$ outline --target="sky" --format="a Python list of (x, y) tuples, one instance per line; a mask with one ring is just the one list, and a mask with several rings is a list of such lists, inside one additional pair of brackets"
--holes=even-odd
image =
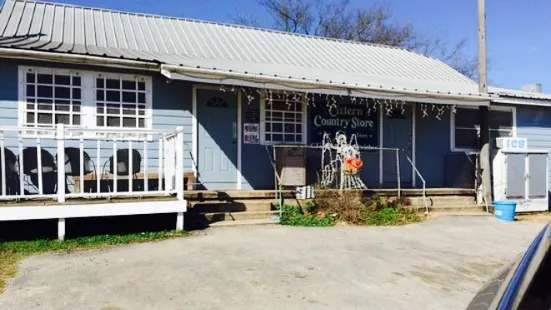
[[(542, 83), (544, 92), (551, 92), (551, 0), (487, 0), (487, 28), (488, 78), (491, 85), (516, 89), (520, 89), (524, 84)], [(381, 0), (392, 9), (394, 22), (399, 23), (411, 22), (417, 31), (429, 37), (445, 38), (449, 46), (463, 39), (468, 40), (467, 54), (473, 56), (477, 54), (477, 0)], [(51, 1), (137, 12), (183, 17), (231, 23), (237, 14), (256, 16), (259, 22), (268, 21), (269, 17), (257, 4), (255, 0), (51, 0)], [(371, 0), (350, 0), (352, 5), (358, 7), (382, 2)]]

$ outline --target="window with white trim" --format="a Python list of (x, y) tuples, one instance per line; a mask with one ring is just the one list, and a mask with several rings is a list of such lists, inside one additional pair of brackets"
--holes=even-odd
[(145, 77), (139, 77), (107, 76), (100, 73), (95, 80), (96, 125), (99, 127), (140, 128), (146, 128), (147, 110), (147, 91)]
[(289, 95), (289, 99), (280, 99), (272, 98), (272, 100), (263, 99), (261, 113), (262, 122), (261, 127), (261, 138), (263, 144), (302, 144), (306, 143), (306, 102), (301, 99), (296, 99), (293, 95)]
[[(470, 108), (462, 107), (456, 109), (456, 113), (452, 113), (452, 137), (453, 144), (452, 146), (454, 150), (478, 150), (480, 141), (480, 121), (479, 110), (475, 108)], [(514, 134), (514, 115), (513, 108), (501, 107), (491, 107), (489, 112), (490, 130), (490, 137), (493, 148), (497, 137), (512, 137)]]
[(152, 127), (152, 114), (151, 110), (152, 102), (151, 78), (146, 76), (139, 76), (123, 74), (101, 73), (89, 71), (79, 71), (59, 69), (20, 67), (20, 88), (19, 92), (20, 102), (19, 125), (33, 127), (51, 127), (57, 124), (64, 124), (75, 127), (98, 128), (133, 128), (148, 129)]
[(73, 125), (77, 126), (81, 125), (82, 105), (82, 78), (78, 73), (62, 70), (34, 69), (26, 69), (24, 75), (23, 97), (22, 116), (21, 124), (25, 126), (36, 127), (50, 127), (56, 124), (60, 124)]

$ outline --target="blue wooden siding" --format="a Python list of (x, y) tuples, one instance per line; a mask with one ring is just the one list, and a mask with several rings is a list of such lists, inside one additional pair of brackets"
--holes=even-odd
[[(152, 84), (153, 130), (175, 130), (177, 126), (184, 126), (184, 163), (186, 172), (192, 170), (191, 150), (192, 136), (191, 128), (192, 84), (184, 81), (173, 81), (169, 84), (162, 75), (155, 73), (152, 77)], [(36, 62), (17, 62), (3, 59), (0, 63), (0, 114), (0, 126), (18, 126), (18, 66), (22, 65), (85, 70), (100, 72), (111, 72), (124, 74), (129, 73), (145, 75), (151, 75), (151, 73), (136, 72), (132, 71), (81, 66), (44, 63)], [(100, 151), (101, 161), (96, 164), (96, 141), (85, 141), (85, 150), (92, 159), (97, 169), (103, 169), (107, 160), (113, 155), (113, 147), (111, 143), (101, 143)], [(158, 172), (159, 147), (157, 141), (152, 141), (147, 143), (149, 172)], [(5, 146), (12, 151), (15, 155), (19, 155), (19, 146), (17, 136), (13, 134), (5, 136)], [(40, 145), (55, 157), (56, 151), (55, 141), (45, 138)], [(144, 142), (133, 142), (132, 147), (138, 150), (142, 156), (142, 172), (143, 170), (143, 156)], [(23, 147), (36, 146), (36, 139), (23, 139)], [(65, 147), (79, 147), (78, 141), (68, 141)], [(128, 143), (118, 143), (117, 149), (128, 148)]]
[[(450, 147), (450, 113), (448, 109), (439, 121), (432, 113), (428, 117), (424, 117), (419, 104), (415, 106), (416, 112), (415, 126), (416, 132), (416, 167), (427, 183), (427, 187), (441, 187), (445, 186), (446, 157), (451, 156)], [(423, 186), (421, 180), (417, 177), (416, 186), (419, 187)]]
[[(274, 189), (275, 185), (275, 173), (265, 146), (261, 145), (247, 144), (242, 144), (242, 189)], [(249, 105), (247, 99), (242, 99), (242, 122), (244, 123), (248, 122), (246, 117), (247, 115), (247, 110), (260, 113), (260, 101), (257, 95), (255, 98)], [(272, 149), (268, 148), (271, 156)]]
[[(529, 148), (547, 150), (551, 152), (551, 108), (543, 107), (539, 107), (517, 106), (517, 137), (527, 138)], [(551, 165), (548, 165), (550, 169), (548, 175), (551, 176)], [(551, 184), (551, 179), (548, 179), (548, 183)]]

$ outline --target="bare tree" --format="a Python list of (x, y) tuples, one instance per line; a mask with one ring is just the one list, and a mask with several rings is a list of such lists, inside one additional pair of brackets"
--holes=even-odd
[[(411, 23), (398, 24), (392, 22), (392, 11), (388, 6), (381, 4), (376, 4), (370, 7), (360, 8), (352, 8), (347, 0), (257, 0), (258, 4), (270, 14), (272, 21), (268, 26), (275, 29), (297, 33), (364, 42), (374, 43), (407, 48), (423, 54), (439, 58), (463, 74), (473, 79), (477, 78), (477, 59), (465, 57), (465, 51), (467, 40), (462, 40), (450, 47), (440, 38), (431, 38), (418, 33)], [(246, 16), (239, 15), (233, 19), (240, 24), (259, 26), (257, 19), (253, 16)]]

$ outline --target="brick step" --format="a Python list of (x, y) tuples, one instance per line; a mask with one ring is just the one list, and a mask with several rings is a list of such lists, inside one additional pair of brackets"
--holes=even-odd
[(228, 212), (220, 213), (208, 213), (204, 214), (204, 218), (205, 217), (209, 223), (224, 221), (249, 220), (256, 219), (271, 219), (279, 216), (280, 212), (278, 211), (248, 211), (246, 212), (236, 212), (232, 213)]
[[(472, 205), (476, 205), (476, 201), (474, 197), (470, 196), (431, 196), (426, 198), (426, 202), (430, 208), (430, 206), (447, 206), (460, 205), (465, 206)], [(425, 199), (422, 197), (409, 197), (408, 200), (412, 206), (425, 206)]]

